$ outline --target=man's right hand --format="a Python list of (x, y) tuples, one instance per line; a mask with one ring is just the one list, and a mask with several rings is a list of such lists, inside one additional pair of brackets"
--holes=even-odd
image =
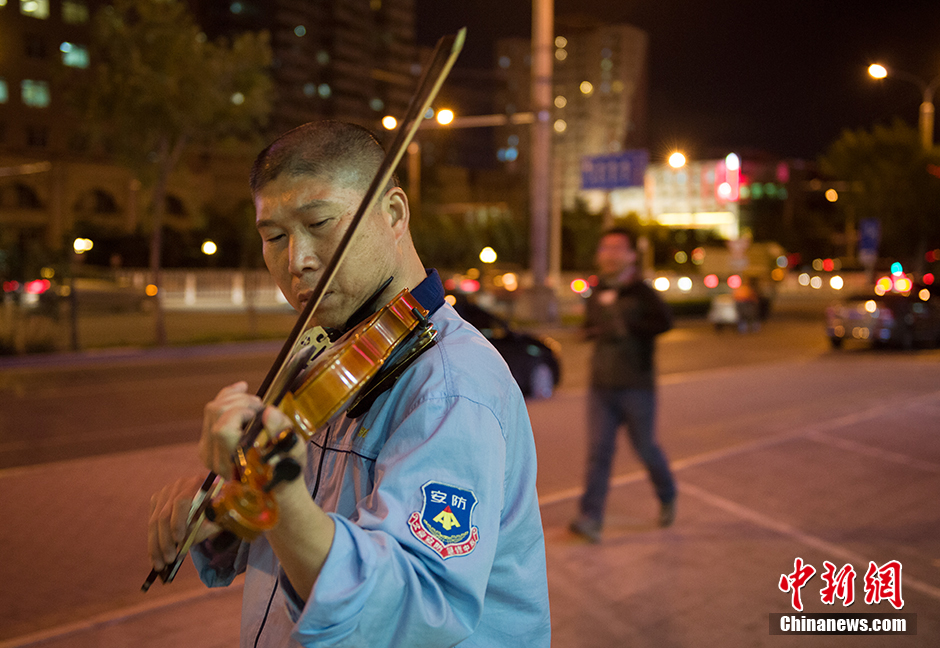
[[(205, 408), (200, 446), (200, 454), (208, 469), (224, 478), (231, 478), (233, 473), (232, 454), (240, 439), (245, 426), (263, 406), (261, 399), (250, 393), (246, 382), (239, 382), (223, 388)], [(187, 539), (188, 519), (193, 499), (205, 479), (195, 477), (181, 479), (158, 492), (151, 498), (151, 512), (148, 530), (148, 549), (154, 568), (159, 571), (175, 560), (179, 546)], [(220, 533), (221, 527), (204, 520), (195, 538), (194, 544)]]
[[(193, 500), (205, 478), (193, 477), (181, 479), (165, 487), (151, 498), (151, 511), (148, 529), (148, 550), (154, 569), (160, 571), (175, 560), (179, 546), (186, 540), (188, 525), (188, 517)], [(194, 540), (194, 544), (210, 538), (220, 532), (221, 527), (204, 520)]]

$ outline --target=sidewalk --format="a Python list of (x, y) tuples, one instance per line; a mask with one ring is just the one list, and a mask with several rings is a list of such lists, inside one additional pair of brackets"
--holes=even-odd
[[(919, 397), (869, 405), (847, 415), (816, 410), (832, 407), (824, 397), (789, 424), (774, 428), (775, 412), (716, 421), (733, 434), (750, 433), (735, 444), (716, 450), (703, 449), (673, 461), (681, 493), (676, 524), (665, 531), (654, 526), (655, 506), (645, 474), (628, 468), (614, 477), (602, 543), (589, 545), (567, 533), (580, 488), (562, 485), (539, 493), (546, 547), (554, 648), (770, 648), (850, 646), (935, 646), (940, 628), (940, 588), (936, 575), (936, 500), (940, 495), (940, 447), (930, 425), (940, 407), (940, 394), (934, 386)], [(219, 648), (237, 645), (240, 613), (240, 586), (212, 592), (201, 587), (188, 560), (174, 584), (138, 592), (146, 573), (142, 533), (150, 493), (169, 480), (198, 469), (194, 444), (179, 445), (0, 471), (0, 483), (10, 524), (0, 536), (0, 555), (18, 557), (0, 562), (1, 648)], [(789, 611), (788, 596), (776, 588), (783, 569), (790, 569), (796, 556), (821, 569), (824, 561), (851, 562), (860, 571), (856, 589), (860, 597), (866, 560), (903, 559), (905, 611), (917, 614), (918, 636), (860, 640), (845, 637), (768, 635), (768, 613)], [(583, 394), (567, 393), (533, 406), (533, 422), (541, 452), (552, 434), (562, 435), (580, 449), (585, 431), (573, 422), (583, 418)], [(695, 400), (692, 394), (755, 382), (754, 377), (781, 370), (779, 366), (729, 372), (736, 382), (717, 386), (712, 376), (663, 385), (664, 397), (675, 403)], [(807, 612), (893, 612), (889, 605), (826, 606), (819, 601), (820, 575), (803, 591)], [(894, 450), (880, 450), (869, 442), (887, 428)], [(836, 491), (848, 494), (842, 502), (811, 495)], [(936, 370), (934, 362), (916, 368), (918, 379)], [(558, 459), (571, 469), (573, 447)], [(705, 426), (695, 426), (696, 439), (708, 433)], [(753, 435), (755, 421), (763, 432)]]

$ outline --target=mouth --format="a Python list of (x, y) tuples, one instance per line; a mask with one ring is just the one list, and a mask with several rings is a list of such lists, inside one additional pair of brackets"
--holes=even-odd
[[(305, 309), (308, 303), (314, 296), (314, 290), (309, 290), (299, 293), (297, 296), (298, 304), (301, 309)], [(321, 302), (332, 294), (332, 291), (327, 291), (323, 296)]]

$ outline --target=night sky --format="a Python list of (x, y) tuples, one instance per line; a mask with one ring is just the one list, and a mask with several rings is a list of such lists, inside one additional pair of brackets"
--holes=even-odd
[[(627, 22), (643, 29), (650, 35), (649, 146), (654, 159), (676, 146), (696, 157), (706, 157), (726, 151), (761, 151), (773, 156), (815, 159), (846, 129), (867, 128), (899, 116), (914, 128), (922, 93), (913, 83), (890, 79), (875, 81), (867, 75), (867, 64), (877, 61), (911, 73), (929, 82), (940, 74), (940, 0), (856, 0), (802, 0), (774, 3), (764, 0), (555, 0), (556, 16), (578, 11), (611, 22)], [(459, 2), (416, 0), (418, 41), (432, 46), (438, 37), (466, 25), (469, 38), (457, 66), (487, 68), (493, 65), (493, 41), (500, 36), (527, 36), (531, 34), (531, 3), (525, 0), (466, 0)]]

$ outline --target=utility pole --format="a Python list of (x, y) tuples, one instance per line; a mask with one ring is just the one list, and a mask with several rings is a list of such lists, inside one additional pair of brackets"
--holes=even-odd
[(553, 0), (533, 0), (531, 98), (534, 118), (531, 133), (530, 170), (530, 263), (532, 275), (532, 315), (540, 322), (554, 321), (557, 317), (554, 288), (548, 282), (551, 250), (550, 246), (552, 187), (551, 122), (554, 9)]

